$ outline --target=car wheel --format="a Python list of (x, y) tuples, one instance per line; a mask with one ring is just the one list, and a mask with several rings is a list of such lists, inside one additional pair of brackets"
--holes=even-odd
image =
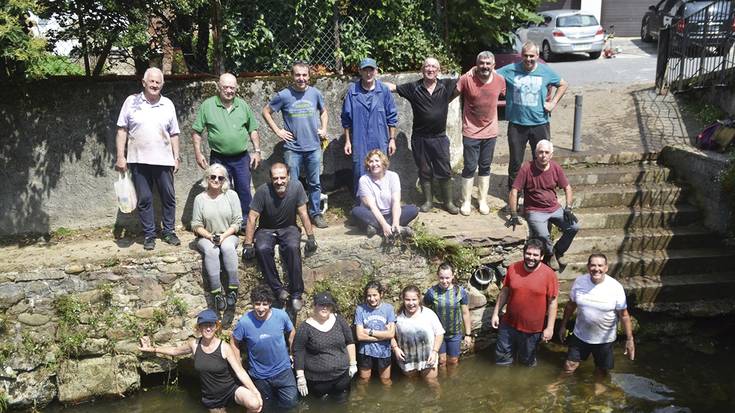
[(595, 60), (593, 59), (598, 59), (601, 55), (601, 52), (588, 52), (590, 59)]
[(550, 62), (554, 59), (554, 55), (550, 48), (549, 42), (543, 41), (541, 56), (545, 61)]
[(641, 25), (640, 37), (643, 42), (652, 42), (653, 38), (649, 32), (647, 27), (648, 23), (648, 17), (645, 17), (642, 22)]

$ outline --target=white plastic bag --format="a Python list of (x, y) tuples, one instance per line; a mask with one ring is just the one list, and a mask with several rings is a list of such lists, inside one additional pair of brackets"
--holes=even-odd
[(115, 194), (116, 192), (118, 206), (121, 212), (126, 213), (130, 213), (136, 208), (137, 202), (137, 195), (131, 178), (128, 171), (119, 173), (119, 178), (114, 184)]

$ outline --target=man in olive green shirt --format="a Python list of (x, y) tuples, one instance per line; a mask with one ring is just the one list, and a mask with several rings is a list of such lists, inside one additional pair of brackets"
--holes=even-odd
[[(256, 169), (261, 161), (261, 154), (259, 136), (257, 131), (258, 123), (251, 109), (244, 100), (236, 96), (238, 86), (236, 78), (231, 74), (227, 73), (220, 76), (218, 83), (218, 95), (208, 98), (200, 105), (196, 119), (192, 125), (194, 149), (197, 163), (202, 169), (206, 169), (209, 165), (201, 150), (202, 133), (206, 130), (210, 152), (210, 163), (219, 163), (225, 167), (232, 181), (232, 185), (240, 200), (244, 227), (248, 215), (251, 199), (250, 183), (251, 179), (250, 169)], [(253, 147), (252, 156), (248, 151), (248, 135), (252, 141)]]

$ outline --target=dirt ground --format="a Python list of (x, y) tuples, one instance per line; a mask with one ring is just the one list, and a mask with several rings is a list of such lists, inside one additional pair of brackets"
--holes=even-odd
[[(582, 88), (570, 88), (552, 117), (552, 135), (557, 157), (571, 152), (575, 94), (584, 95), (581, 151), (587, 153), (636, 152), (657, 151), (664, 144), (674, 141), (686, 141), (698, 126), (684, 122), (675, 100), (670, 97), (660, 97), (654, 93), (649, 85), (622, 86), (618, 84), (601, 84)], [(143, 251), (140, 239), (114, 239), (111, 228), (102, 228), (95, 230), (79, 231), (34, 239), (13, 240), (0, 246), (0, 272), (27, 271), (43, 268), (66, 268), (72, 264), (101, 263), (155, 255), (166, 255), (188, 248), (194, 250), (193, 234), (182, 229), (177, 230), (182, 242), (182, 247), (172, 247), (158, 240), (155, 251)], [(493, 182), (491, 205), (497, 212), (483, 217), (475, 212), (468, 218), (451, 217), (442, 211), (423, 214), (420, 218), (429, 228), (444, 234), (463, 234), (501, 239), (507, 237), (517, 238), (526, 234), (513, 233), (503, 226), (504, 218), (498, 211), (505, 205), (505, 183), (507, 171), (508, 148), (504, 133), (506, 126), (500, 124), (500, 135), (492, 168)], [(317, 238), (350, 237), (350, 229), (344, 225), (344, 211), (336, 210), (328, 216), (331, 228), (317, 231)]]

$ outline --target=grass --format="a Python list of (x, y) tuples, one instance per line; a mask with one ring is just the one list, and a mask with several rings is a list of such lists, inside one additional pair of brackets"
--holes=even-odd
[(455, 269), (455, 276), (460, 280), (467, 280), (470, 276), (480, 264), (479, 258), (476, 252), (475, 248), (444, 239), (436, 235), (430, 234), (427, 230), (424, 224), (415, 226), (415, 235), (412, 242), (414, 248), (427, 257), (449, 262)]

